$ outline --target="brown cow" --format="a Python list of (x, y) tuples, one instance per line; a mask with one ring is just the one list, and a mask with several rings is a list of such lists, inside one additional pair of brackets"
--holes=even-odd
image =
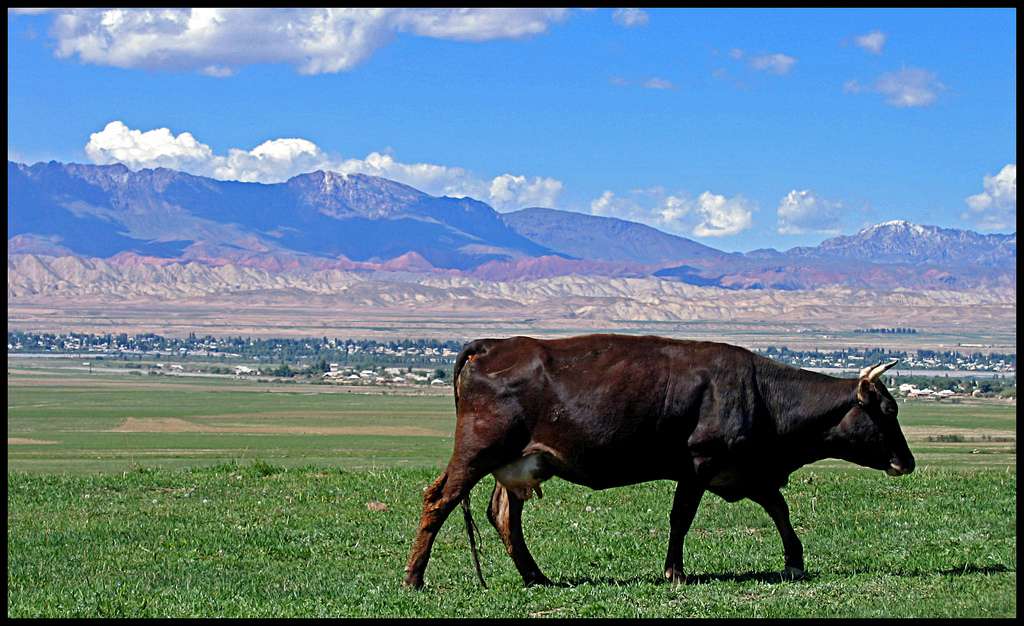
[(897, 421), (897, 404), (878, 377), (897, 362), (865, 368), (857, 379), (842, 379), (787, 366), (729, 344), (607, 334), (548, 340), (518, 337), (469, 342), (457, 358), (453, 376), (457, 416), (454, 451), (446, 469), (425, 492), (423, 514), (406, 569), (405, 585), (421, 588), (434, 537), (452, 510), (462, 501), (475, 560), (476, 552), (468, 503), (471, 488), (487, 474), (495, 474), (496, 483), (487, 512), (525, 584), (551, 584), (528, 551), (521, 529), (523, 502), (541, 491), (541, 483), (553, 475), (597, 490), (661, 479), (678, 482), (670, 517), (670, 533), (664, 575), (673, 582), (683, 581), (682, 544), (705, 490), (732, 502), (746, 497), (761, 505), (775, 522), (784, 546), (786, 578), (800, 578), (804, 570), (802, 546), (790, 523), (787, 505), (780, 491), (794, 470), (823, 458), (839, 458), (896, 475), (910, 473), (916, 464)]

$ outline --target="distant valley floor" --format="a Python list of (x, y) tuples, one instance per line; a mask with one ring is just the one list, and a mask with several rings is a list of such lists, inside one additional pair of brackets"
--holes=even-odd
[[(750, 291), (741, 292), (678, 285), (655, 280), (604, 279), (604, 283), (549, 279), (530, 283), (481, 283), (482, 289), (459, 288), (450, 299), (425, 298), (416, 293), (391, 293), (389, 297), (357, 298), (351, 293), (315, 293), (258, 291), (196, 295), (174, 298), (127, 298), (120, 300), (98, 295), (16, 297), (8, 299), (8, 330), (45, 332), (154, 333), (170, 336), (199, 335), (273, 337), (340, 337), (385, 340), (412, 338), (467, 341), (474, 338), (525, 335), (550, 337), (597, 332), (637, 333), (729, 342), (749, 347), (787, 346), (793, 349), (825, 349), (872, 346), (893, 349), (927, 349), (1015, 353), (1016, 349), (1016, 295), (945, 292), (876, 293), (844, 289), (809, 292)], [(866, 334), (857, 330), (879, 327), (911, 327), (916, 334)], [(378, 296), (387, 296), (388, 288), (374, 285)], [(503, 286), (511, 289), (497, 298)]]

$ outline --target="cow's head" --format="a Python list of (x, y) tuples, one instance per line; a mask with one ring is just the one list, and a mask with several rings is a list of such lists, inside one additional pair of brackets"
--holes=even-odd
[(858, 377), (856, 389), (856, 405), (846, 413), (842, 419), (832, 430), (829, 437), (835, 446), (838, 457), (864, 466), (882, 470), (893, 476), (912, 473), (915, 466), (915, 461), (897, 420), (898, 406), (880, 379), (881, 374), (899, 362), (895, 360), (888, 363), (881, 362), (873, 367), (865, 367)]

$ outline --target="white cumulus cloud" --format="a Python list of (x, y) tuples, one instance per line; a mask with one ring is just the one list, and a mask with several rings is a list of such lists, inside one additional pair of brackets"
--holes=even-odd
[(393, 20), (396, 30), (411, 32), (418, 35), (436, 38), (472, 41), (485, 41), (494, 39), (517, 38), (545, 33), (551, 23), (560, 22), (567, 15), (568, 9), (536, 8), (454, 8), (450, 9), (414, 9), (392, 10)]
[(649, 17), (647, 13), (641, 9), (635, 8), (621, 8), (614, 10), (612, 15), (614, 22), (627, 28), (631, 28), (646, 25), (649, 21)]
[(362, 159), (334, 159), (318, 169), (323, 169), (348, 174), (359, 173), (386, 178), (407, 184), (433, 195), (445, 195), (455, 197), (463, 197), (467, 196), (488, 201), (488, 183), (475, 177), (462, 167), (425, 163), (405, 163), (397, 160), (389, 154), (373, 152)]
[(640, 222), (676, 234), (701, 237), (717, 237), (733, 235), (751, 227), (754, 206), (741, 196), (730, 198), (707, 191), (694, 199), (679, 195), (665, 194), (662, 189), (642, 190), (637, 194), (656, 199), (654, 206), (646, 205), (631, 197), (619, 197), (608, 189), (590, 203), (591, 214), (609, 217), (614, 217)]
[(528, 206), (553, 207), (563, 187), (562, 183), (555, 179), (547, 177), (536, 177), (530, 178), (520, 175), (503, 174), (492, 179), (489, 190), (489, 197), (493, 206), (498, 209), (512, 209)]
[(206, 165), (206, 171), (196, 173), (224, 180), (237, 180), (247, 182), (279, 182), (301, 173), (325, 168), (330, 162), (329, 158), (315, 143), (299, 138), (281, 138), (267, 141), (248, 151), (236, 148), (229, 149), (227, 156), (213, 156)]
[(742, 197), (729, 198), (706, 191), (698, 197), (696, 211), (702, 220), (693, 228), (693, 234), (700, 237), (717, 237), (733, 235), (749, 228), (752, 224), (752, 206)]
[(55, 52), (59, 58), (78, 57), (82, 62), (126, 68), (196, 70), (211, 76), (228, 76), (237, 66), (258, 63), (288, 63), (304, 74), (335, 73), (351, 69), (402, 32), (432, 38), (479, 42), (497, 39), (513, 39), (544, 33), (551, 25), (566, 19), (568, 9), (522, 8), (291, 8), (263, 9), (171, 8), (87, 9), (57, 9), (51, 33), (56, 40)]
[(639, 204), (632, 200), (618, 197), (610, 190), (606, 190), (597, 198), (592, 201), (590, 205), (591, 214), (607, 217), (616, 217), (630, 220), (643, 221), (650, 215)]
[(661, 90), (668, 89), (673, 89), (674, 85), (671, 81), (657, 77), (651, 77), (643, 83), (643, 87), (650, 89), (657, 89)]
[(201, 74), (217, 78), (226, 78), (234, 75), (235, 71), (231, 68), (218, 65), (209, 65), (199, 70)]
[(962, 215), (962, 219), (975, 221), (981, 230), (1009, 230), (1012, 226), (1015, 232), (1016, 206), (1016, 164), (1006, 164), (996, 176), (985, 175), (983, 181), (983, 192), (967, 198), (968, 211)]
[(945, 89), (934, 73), (918, 68), (904, 68), (899, 71), (883, 74), (878, 80), (875, 86), (875, 90), (886, 96), (887, 103), (899, 107), (915, 107), (931, 105), (935, 100), (939, 91)]
[(204, 167), (213, 157), (211, 148), (195, 139), (191, 133), (183, 132), (176, 136), (167, 128), (154, 129), (146, 132), (130, 129), (120, 121), (111, 121), (102, 131), (90, 134), (90, 139), (85, 148), (85, 152), (93, 162), (103, 164), (122, 163), (130, 168), (163, 167), (186, 170)]
[(511, 210), (531, 206), (554, 206), (563, 186), (561, 181), (548, 177), (530, 177), (505, 173), (488, 180), (477, 176), (461, 167), (427, 163), (404, 163), (387, 154), (373, 151), (364, 158), (347, 158), (326, 152), (313, 142), (302, 138), (279, 138), (266, 141), (251, 149), (231, 148), (224, 154), (217, 154), (206, 144), (200, 142), (189, 132), (174, 133), (166, 127), (145, 131), (130, 128), (120, 121), (112, 121), (101, 131), (91, 134), (84, 151), (93, 162), (101, 164), (121, 163), (132, 169), (164, 167), (221, 180), (270, 183), (282, 182), (298, 174), (319, 170), (349, 174), (358, 173), (382, 177), (407, 184), (432, 195), (468, 196), (485, 201), (502, 210)]
[(778, 233), (785, 235), (792, 235), (812, 233), (831, 235), (836, 235), (840, 233), (839, 226), (841, 203), (830, 201), (820, 197), (810, 190), (793, 190), (781, 199), (777, 209)]
[(883, 48), (887, 40), (887, 35), (881, 31), (875, 30), (863, 35), (857, 36), (854, 41), (857, 46), (874, 54), (881, 54)]
[(751, 58), (750, 63), (753, 68), (762, 71), (767, 71), (779, 75), (783, 75), (788, 73), (796, 63), (797, 59), (782, 53), (775, 53), (756, 56)]
[(843, 86), (843, 91), (847, 93), (860, 93), (865, 92), (878, 93), (884, 96), (886, 103), (892, 106), (903, 108), (922, 107), (931, 105), (945, 88), (934, 73), (920, 68), (904, 68), (900, 70), (883, 74), (871, 85), (864, 85), (856, 80), (847, 80)]

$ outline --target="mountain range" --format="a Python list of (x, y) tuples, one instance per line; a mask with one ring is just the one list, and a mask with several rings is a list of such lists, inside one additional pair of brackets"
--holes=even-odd
[(257, 269), (271, 274), (338, 271), (510, 281), (558, 276), (650, 277), (695, 285), (739, 290), (763, 288), (797, 290), (839, 286), (879, 289), (964, 289), (1015, 286), (1016, 234), (990, 234), (894, 221), (868, 227), (853, 235), (831, 238), (814, 247), (730, 253), (635, 222), (538, 207), (503, 214), (472, 198), (433, 197), (409, 186), (379, 177), (318, 171), (293, 177), (284, 183), (265, 184), (215, 180), (163, 168), (133, 171), (122, 165), (39, 163), (31, 166), (8, 161), (8, 294), (19, 279), (16, 268), (37, 267), (23, 258), (105, 259), (110, 267), (190, 265)]
[(347, 176), (321, 171), (295, 177), (284, 183), (269, 185), (215, 180), (162, 168), (134, 172), (122, 165), (95, 166), (50, 162), (27, 166), (8, 162), (8, 235), (48, 240), (83, 256), (108, 257), (126, 251), (161, 257), (202, 258), (207, 255), (252, 253), (361, 261), (384, 261), (413, 251), (435, 266), (462, 269), (495, 259), (552, 254), (549, 250), (512, 231), (489, 205), (467, 198), (435, 198), (405, 185), (386, 179), (356, 174)]

